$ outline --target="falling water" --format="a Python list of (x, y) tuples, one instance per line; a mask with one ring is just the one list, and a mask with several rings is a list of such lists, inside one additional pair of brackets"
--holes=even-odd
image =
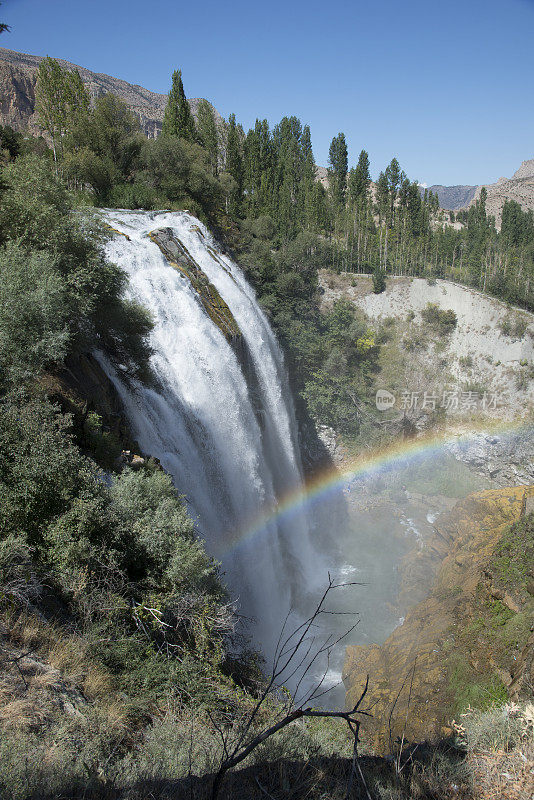
[[(306, 600), (325, 577), (327, 567), (319, 570), (312, 531), (304, 510), (293, 515), (290, 524), (274, 519), (255, 537), (241, 539), (241, 533), (249, 528), (262, 509), (274, 507), (279, 497), (302, 483), (295, 417), (282, 355), (268, 323), (240, 269), (220, 251), (205, 227), (187, 212), (148, 212), (106, 211), (107, 222), (120, 233), (107, 245), (108, 256), (129, 274), (129, 295), (150, 310), (156, 324), (152, 333), (154, 388), (124, 382), (118, 372), (106, 367), (122, 399), (133, 432), (143, 451), (157, 457), (186, 497), (191, 512), (211, 554), (222, 562), (225, 578), (233, 595), (238, 597), (241, 612), (255, 620), (253, 630), (266, 655), (271, 654), (282, 622), (289, 608), (306, 611)], [(227, 305), (241, 333), (241, 342), (231, 341), (210, 317), (190, 279), (167, 260), (149, 233), (169, 228)]]

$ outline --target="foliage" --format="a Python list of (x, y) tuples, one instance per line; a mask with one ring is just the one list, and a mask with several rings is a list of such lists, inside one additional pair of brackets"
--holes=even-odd
[(385, 291), (386, 287), (386, 280), (383, 271), (377, 266), (376, 266), (372, 276), (373, 287), (373, 291), (375, 294), (379, 294)]
[(106, 260), (103, 248), (107, 235), (100, 222), (87, 213), (72, 214), (70, 208), (72, 200), (47, 160), (34, 155), (27, 155), (4, 167), (2, 174), (5, 189), (0, 198), (0, 259), (2, 306), (0, 312), (0, 339), (3, 345), (0, 360), (0, 380), (5, 387), (27, 380), (48, 364), (59, 361), (69, 352), (97, 346), (107, 351), (111, 358), (127, 366), (133, 374), (144, 374), (150, 352), (146, 338), (151, 328), (151, 321), (146, 311), (139, 306), (123, 299), (127, 278), (120, 268)]
[(188, 103), (185, 94), (180, 70), (173, 72), (172, 79), (172, 85), (165, 110), (162, 128), (162, 137), (173, 136), (185, 139), (189, 141), (195, 141), (197, 135), (194, 120)]
[(60, 158), (63, 146), (63, 139), (72, 129), (76, 124), (78, 119), (89, 111), (89, 98), (77, 69), (72, 71), (63, 69), (55, 59), (47, 57), (40, 62), (37, 74), (36, 95), (36, 111), (42, 130), (48, 133), (52, 142), (55, 162)]
[(421, 316), (425, 323), (442, 335), (447, 335), (457, 326), (457, 318), (455, 312), (451, 309), (440, 309), (438, 305), (434, 303), (428, 303), (422, 311)]

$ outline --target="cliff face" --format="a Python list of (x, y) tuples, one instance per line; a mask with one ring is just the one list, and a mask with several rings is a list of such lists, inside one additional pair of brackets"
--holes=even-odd
[[(35, 114), (35, 87), (37, 70), (43, 57), (20, 53), (0, 47), (0, 125), (9, 125), (16, 130), (29, 130), (34, 134), (39, 131)], [(148, 138), (155, 138), (160, 134), (167, 96), (101, 73), (96, 73), (67, 61), (61, 59), (57, 59), (63, 68), (78, 70), (92, 100), (107, 93), (111, 93), (122, 99), (139, 118), (143, 131)], [(195, 117), (198, 109), (199, 97), (188, 100)], [(223, 124), (223, 119), (214, 108), (216, 122), (219, 127)]]
[[(405, 741), (416, 741), (451, 734), (450, 721), (469, 705), (481, 707), (528, 695), (534, 682), (534, 635), (532, 631), (534, 607), (534, 577), (530, 573), (534, 551), (534, 522), (525, 515), (533, 508), (534, 486), (479, 492), (458, 502), (451, 512), (442, 515), (435, 524), (435, 536), (426, 546), (434, 554), (435, 584), (428, 597), (414, 607), (382, 646), (348, 647), (344, 670), (348, 706), (359, 697), (366, 675), (371, 675), (367, 705), (373, 710), (373, 719), (368, 725), (375, 748), (380, 752), (388, 752), (396, 738), (404, 735)], [(508, 526), (518, 522), (511, 533)]]
[[(511, 178), (502, 177), (495, 183), (486, 185), (487, 195), (487, 213), (495, 217), (497, 229), (500, 229), (502, 213), (502, 208), (506, 200), (513, 200), (519, 203), (524, 210), (534, 209), (534, 159), (523, 161), (521, 165)], [(442, 208), (454, 211), (471, 206), (479, 199), (483, 186), (450, 186), (434, 185), (428, 188), (437, 195)]]
[[(478, 187), (474, 186), (464, 185), (447, 186), (439, 185), (433, 185), (427, 188), (438, 196), (439, 201), (441, 208), (448, 210), (457, 210), (466, 206), (470, 203), (473, 198)], [(420, 191), (423, 193), (424, 189)]]
[[(502, 177), (494, 184), (487, 185), (487, 200), (486, 205), (487, 213), (495, 217), (497, 228), (500, 229), (502, 213), (502, 208), (506, 200), (513, 200), (520, 204), (523, 210), (534, 210), (534, 158), (523, 162), (521, 166), (510, 179)], [(478, 186), (470, 205), (480, 198), (482, 186)]]

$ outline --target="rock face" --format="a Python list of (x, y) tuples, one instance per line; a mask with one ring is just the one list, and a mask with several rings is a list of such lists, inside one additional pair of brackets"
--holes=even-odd
[[(503, 206), (506, 200), (515, 200), (525, 210), (534, 210), (534, 159), (523, 161), (520, 167), (510, 179), (502, 177), (494, 184), (487, 185), (487, 200), (486, 205), (487, 213), (495, 217), (497, 229), (500, 229)], [(471, 205), (479, 199), (482, 188), (480, 185), (476, 190), (475, 194), (469, 205)]]
[[(9, 125), (16, 130), (29, 130), (34, 134), (39, 131), (35, 114), (35, 94), (36, 74), (42, 57), (25, 54), (0, 47), (0, 125)], [(142, 129), (148, 138), (155, 138), (160, 134), (167, 96), (101, 73), (96, 73), (67, 61), (61, 59), (57, 59), (63, 68), (78, 70), (83, 81), (93, 100), (107, 93), (111, 93), (122, 99), (139, 118)], [(196, 116), (200, 99), (196, 98), (188, 101), (194, 116)], [(216, 123), (221, 131), (224, 122), (219, 113), (214, 109)]]
[(58, 403), (64, 412), (72, 414), (74, 428), (83, 433), (88, 416), (92, 412), (98, 413), (102, 421), (103, 428), (114, 436), (120, 446), (127, 450), (139, 451), (138, 445), (131, 437), (121, 401), (113, 385), (94, 356), (88, 352), (68, 358), (64, 366), (45, 373), (40, 382), (43, 389), (51, 400)]
[(524, 523), (524, 533), (507, 534), (508, 526), (524, 517), (534, 498), (534, 486), (492, 490), (477, 493), (459, 501), (449, 513), (442, 514), (435, 523), (435, 538), (427, 544), (438, 557), (434, 587), (426, 598), (411, 610), (382, 646), (348, 647), (344, 669), (348, 707), (358, 698), (368, 674), (371, 680), (366, 706), (372, 707), (373, 719), (367, 727), (377, 752), (390, 752), (396, 738), (404, 736), (406, 742), (450, 735), (449, 722), (468, 703), (519, 697), (532, 690), (534, 639), (531, 629), (534, 601), (530, 592), (528, 575), (514, 576), (514, 560), (509, 554), (516, 538), (525, 537), (519, 548), (527, 559), (525, 566), (528, 572), (528, 552), (532, 556), (533, 523)]
[[(219, 328), (229, 341), (241, 339), (241, 332), (228, 306), (219, 293), (192, 257), (185, 246), (175, 236), (170, 228), (166, 228), (150, 232), (150, 239), (156, 243), (169, 263), (178, 270), (187, 278), (195, 290), (202, 305), (209, 317)], [(217, 254), (213, 250), (212, 256), (217, 259)], [(197, 234), (202, 235), (199, 229)]]
[[(497, 229), (500, 229), (503, 205), (506, 200), (513, 200), (519, 203), (524, 210), (534, 210), (534, 159), (523, 161), (521, 165), (511, 178), (501, 177), (496, 183), (486, 185), (488, 195), (486, 205), (488, 214), (495, 216)], [(428, 188), (437, 195), (442, 208), (455, 211), (460, 209), (469, 207), (479, 199), (483, 186), (450, 186), (434, 185)]]
[[(477, 186), (461, 185), (450, 186), (438, 185), (429, 186), (427, 191), (431, 191), (438, 196), (439, 201), (441, 208), (454, 211), (469, 205), (473, 198), (478, 187)], [(424, 187), (420, 191), (424, 193)]]

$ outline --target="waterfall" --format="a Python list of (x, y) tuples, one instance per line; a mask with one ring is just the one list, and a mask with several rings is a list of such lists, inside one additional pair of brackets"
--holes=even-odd
[[(187, 212), (150, 212), (104, 211), (107, 223), (119, 232), (107, 245), (108, 257), (123, 268), (129, 276), (129, 296), (150, 310), (154, 319), (152, 368), (156, 379), (152, 387), (126, 381), (108, 363), (102, 362), (120, 394), (132, 431), (143, 451), (158, 458), (184, 496), (209, 553), (221, 561), (225, 580), (233, 596), (238, 598), (241, 613), (252, 618), (255, 640), (269, 657), (289, 608), (305, 611), (306, 599), (325, 578), (326, 568), (317, 570), (318, 553), (313, 542), (313, 530), (304, 510), (293, 512), (290, 523), (273, 518), (254, 533), (255, 524), (263, 509), (272, 509), (283, 495), (299, 488), (302, 482), (296, 421), (281, 351), (266, 319), (240, 269), (220, 251), (207, 229)], [(231, 336), (205, 302), (205, 295), (223, 310), (235, 330)], [(177, 255), (175, 264), (160, 244), (164, 238)]]

